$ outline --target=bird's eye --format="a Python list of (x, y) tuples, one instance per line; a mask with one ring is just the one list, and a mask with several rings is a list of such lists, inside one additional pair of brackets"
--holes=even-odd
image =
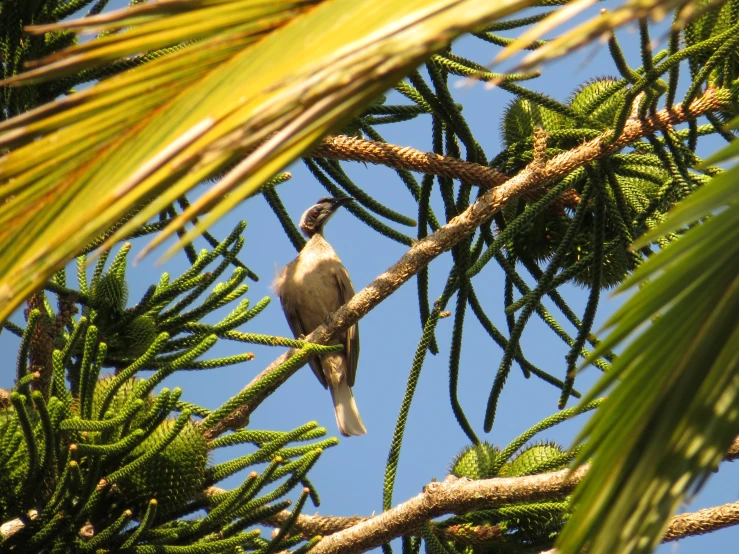
[(311, 214), (313, 217), (317, 217), (319, 215), (320, 211), (319, 209), (314, 209), (311, 213)]

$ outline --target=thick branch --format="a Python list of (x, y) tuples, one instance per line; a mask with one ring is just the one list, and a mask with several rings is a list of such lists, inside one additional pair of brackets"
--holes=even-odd
[[(430, 483), (422, 494), (390, 510), (372, 518), (352, 517), (298, 516), (294, 529), (307, 539), (320, 535), (325, 537), (311, 550), (311, 554), (357, 554), (377, 547), (399, 536), (416, 534), (421, 524), (441, 515), (495, 507), (508, 504), (568, 494), (582, 478), (587, 470), (587, 466), (582, 466), (570, 479), (566, 478), (567, 470), (537, 476), (473, 481), (449, 478), (443, 483)], [(662, 541), (669, 542), (692, 536), (704, 534), (739, 524), (739, 501), (719, 506), (674, 516)], [(291, 514), (286, 511), (272, 517), (265, 523), (280, 527)], [(489, 541), (501, 535), (496, 526), (480, 526)], [(446, 528), (445, 538), (456, 540), (453, 528)], [(470, 532), (467, 528), (464, 535), (458, 538), (465, 541)], [(542, 478), (539, 484), (532, 482), (533, 477)], [(556, 550), (550, 550), (545, 554), (556, 554)]]
[[(587, 463), (569, 475), (567, 470), (531, 476), (477, 480), (459, 479), (450, 475), (442, 482), (433, 482), (426, 486), (421, 494), (387, 511), (372, 517), (353, 516), (347, 517), (299, 515), (294, 523), (293, 532), (300, 533), (306, 540), (315, 536), (325, 537), (311, 550), (311, 554), (327, 554), (332, 553), (355, 554), (374, 548), (401, 536), (415, 534), (423, 523), (440, 516), (539, 500), (549, 500), (569, 494), (582, 479), (590, 467)], [(739, 502), (674, 516), (664, 538), (664, 542), (675, 541), (687, 536), (703, 534), (726, 527), (739, 524)], [(0, 538), (7, 538), (26, 526), (19, 518), (0, 525)], [(261, 523), (280, 528), (292, 514), (284, 510)], [(739, 436), (727, 450), (724, 461), (733, 461), (739, 457)], [(217, 487), (210, 487), (203, 492), (204, 497), (227, 492)], [(446, 537), (454, 534), (454, 527), (443, 530)], [(494, 526), (483, 531), (489, 535), (496, 534)], [(28, 516), (34, 519), (38, 512), (32, 509)]]
[(357, 554), (380, 546), (419, 527), (423, 523), (441, 515), (453, 513), (463, 513), (475, 509), (491, 508), (508, 504), (528, 502), (555, 496), (565, 496), (571, 492), (587, 471), (587, 467), (582, 467), (570, 474), (568, 469), (540, 475), (512, 478), (499, 478), (479, 480), (458, 479), (450, 476), (443, 482), (429, 483), (421, 494), (383, 513), (323, 539), (311, 550), (311, 554)]
[[(705, 534), (739, 524), (739, 501), (701, 510), (695, 512), (680, 514), (673, 517), (662, 542), (671, 542), (691, 536)], [(295, 523), (295, 529), (307, 540), (315, 536), (327, 536), (349, 528), (371, 518), (355, 516), (346, 517), (306, 516), (301, 515)], [(443, 537), (447, 540), (455, 540), (466, 544), (471, 542), (471, 535), (474, 535), (475, 544), (489, 544), (504, 535), (499, 526), (482, 525), (471, 528), (464, 528), (459, 534), (455, 526), (444, 528)], [(291, 514), (287, 511), (283, 511), (264, 523), (280, 528)], [(556, 554), (556, 550), (551, 550), (547, 553)], [(411, 534), (417, 534), (415, 528)]]
[[(326, 537), (345, 530), (364, 522), (370, 521), (374, 517), (358, 516), (324, 516), (316, 514), (312, 516), (306, 515), (299, 515), (294, 523), (293, 532), (301, 534), (306, 540), (316, 536)], [(700, 521), (703, 529), (708, 525), (708, 510), (723, 510), (723, 520), (728, 521), (726, 516), (728, 508), (734, 505), (728, 505), (701, 511), (692, 514), (683, 514), (675, 517), (665, 537), (665, 541), (681, 538), (689, 533), (680, 534), (679, 530), (688, 528), (682, 521)], [(291, 511), (285, 510), (261, 522), (264, 524), (275, 527), (282, 527), (291, 515)], [(737, 436), (725, 455), (723, 461), (733, 461), (739, 458), (739, 436)], [(506, 480), (510, 487), (517, 488), (519, 479), (529, 479), (529, 477), (515, 477)], [(222, 494), (226, 491), (217, 487), (211, 487), (206, 491), (206, 495)], [(561, 496), (561, 492), (555, 489), (552, 496)], [(725, 525), (739, 523), (739, 519), (735, 519)], [(483, 504), (473, 506), (473, 509), (481, 509)], [(574, 477), (572, 482), (579, 482), (579, 477)], [(414, 528), (409, 531), (414, 533), (418, 530)], [(714, 517), (713, 519), (717, 521), (722, 518)], [(481, 481), (470, 481), (470, 483), (478, 483)], [(450, 532), (450, 527), (445, 530)], [(503, 501), (496, 504), (504, 504)], [(491, 507), (492, 503), (486, 506)], [(587, 469), (587, 465), (582, 467)], [(470, 488), (473, 492), (475, 488)], [(699, 514), (703, 514), (699, 519)], [(739, 513), (735, 514), (739, 517)]]
[(711, 532), (730, 526), (739, 524), (739, 502), (734, 502), (725, 505), (703, 509), (696, 512), (677, 515), (672, 520), (663, 540), (663, 542), (669, 542), (681, 539), (690, 536), (705, 534)]
[(311, 155), (346, 161), (358, 161), (388, 166), (394, 168), (436, 175), (463, 180), (471, 184), (489, 188), (500, 185), (507, 180), (507, 176), (489, 167), (455, 158), (441, 156), (435, 153), (422, 152), (410, 147), (406, 147), (344, 135), (326, 137), (311, 153)]
[[(530, 164), (516, 175), (499, 186), (488, 190), (463, 212), (433, 234), (415, 243), (400, 260), (352, 298), (349, 302), (328, 318), (327, 322), (308, 335), (304, 340), (320, 344), (327, 344), (337, 335), (355, 323), (438, 256), (469, 236), (511, 200), (566, 175), (577, 168), (613, 153), (631, 143), (657, 131), (720, 108), (731, 100), (731, 92), (726, 89), (709, 88), (704, 95), (693, 101), (688, 109), (678, 106), (662, 110), (643, 120), (632, 119), (628, 121), (621, 136), (610, 142), (610, 131), (570, 151), (557, 155), (543, 165), (537, 162)], [(230, 415), (208, 429), (205, 435), (210, 439), (230, 429), (242, 427), (256, 407), (308, 360), (304, 360), (292, 368), (291, 372), (265, 386), (250, 402), (239, 406)], [(247, 388), (261, 381), (298, 351), (292, 349), (278, 358), (267, 368), (253, 379)]]
[[(292, 529), (307, 539), (317, 536), (325, 537), (311, 550), (311, 554), (328, 553), (356, 554), (379, 546), (399, 536), (416, 534), (421, 524), (435, 517), (452, 513), (464, 513), (473, 510), (564, 496), (570, 493), (589, 469), (585, 464), (568, 478), (567, 470), (532, 476), (478, 480), (458, 479), (450, 475), (443, 483), (434, 482), (427, 485), (422, 493), (388, 511), (373, 517), (354, 516), (350, 517), (313, 516), (299, 515)], [(674, 516), (662, 542), (670, 542), (691, 536), (704, 534), (739, 524), (739, 502)], [(0, 537), (6, 539), (26, 526), (20, 518), (0, 525)], [(478, 526), (482, 541), (493, 540), (501, 534), (498, 526)], [(292, 514), (284, 510), (261, 523), (280, 528)], [(442, 530), (446, 539), (466, 541), (470, 539), (468, 528), (460, 537), (455, 536), (455, 525)], [(216, 487), (211, 487), (203, 493), (207, 496), (226, 492)], [(732, 460), (732, 452), (739, 443), (738, 437), (726, 455), (725, 460)], [(34, 520), (38, 512), (32, 509), (28, 516)], [(557, 554), (555, 549), (541, 554)]]
[[(356, 161), (381, 165), (400, 170), (414, 171), (456, 179), (484, 188), (491, 188), (506, 182), (508, 176), (490, 167), (452, 157), (443, 156), (430, 152), (423, 152), (410, 147), (406, 147), (350, 136), (338, 135), (327, 137), (312, 151), (310, 155), (345, 161)], [(563, 207), (575, 207), (579, 202), (579, 197), (573, 189), (567, 189), (554, 204)], [(535, 201), (542, 196), (543, 191), (532, 191), (524, 195), (527, 199)]]
[[(687, 537), (700, 535), (719, 530), (723, 528), (739, 524), (739, 501), (709, 508), (690, 513), (681, 514), (673, 517), (662, 541), (663, 543), (676, 541)], [(550, 549), (540, 554), (557, 554), (557, 549)]]

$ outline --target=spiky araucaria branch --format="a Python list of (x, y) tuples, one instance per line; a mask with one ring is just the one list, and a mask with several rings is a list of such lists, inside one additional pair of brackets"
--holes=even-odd
[[(643, 119), (629, 119), (619, 137), (614, 138), (610, 130), (570, 151), (562, 153), (543, 163), (539, 160), (535, 160), (514, 176), (497, 187), (486, 190), (473, 204), (431, 235), (415, 243), (394, 265), (359, 292), (346, 304), (329, 316), (326, 322), (308, 335), (305, 340), (312, 343), (329, 344), (332, 339), (355, 323), (441, 254), (472, 234), (513, 199), (518, 197), (593, 161), (600, 159), (619, 150), (625, 146), (657, 131), (722, 108), (728, 104), (736, 93), (734, 89), (708, 88), (704, 94), (691, 102), (687, 107), (679, 105), (663, 110)], [(259, 387), (258, 393), (251, 395), (248, 402), (238, 405), (232, 412), (216, 421), (206, 418), (202, 423), (206, 428), (205, 434), (210, 439), (230, 429), (242, 427), (256, 407), (288, 378), (309, 360), (304, 358), (292, 366), (290, 371), (281, 371), (280, 378), (274, 378), (274, 372), (300, 351), (292, 349), (279, 357), (247, 385), (244, 390)]]

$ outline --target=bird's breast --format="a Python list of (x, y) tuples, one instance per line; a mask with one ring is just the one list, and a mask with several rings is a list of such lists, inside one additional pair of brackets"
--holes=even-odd
[(328, 255), (324, 252), (313, 252), (306, 248), (301, 253), (292, 263), (288, 264), (282, 274), (275, 283), (275, 287), (284, 303), (295, 309), (302, 319), (307, 330), (317, 327), (323, 323), (327, 315), (335, 311), (343, 304), (335, 273), (342, 268), (341, 263), (336, 255)]

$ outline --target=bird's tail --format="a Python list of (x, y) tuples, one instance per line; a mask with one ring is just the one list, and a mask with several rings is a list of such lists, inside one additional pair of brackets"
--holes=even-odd
[(365, 428), (360, 415), (350, 387), (345, 379), (341, 379), (337, 384), (332, 383), (330, 388), (334, 405), (337, 424), (340, 432), (345, 436), (358, 436), (366, 434), (366, 428)]

